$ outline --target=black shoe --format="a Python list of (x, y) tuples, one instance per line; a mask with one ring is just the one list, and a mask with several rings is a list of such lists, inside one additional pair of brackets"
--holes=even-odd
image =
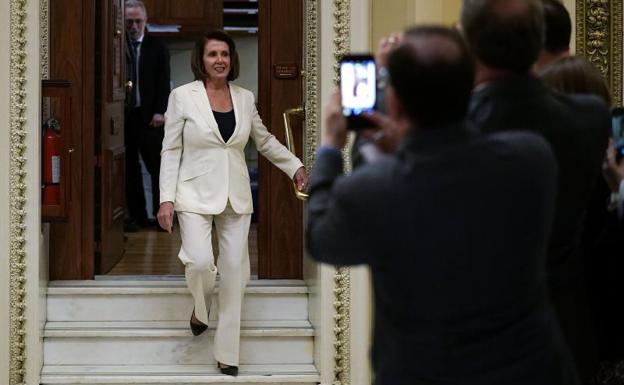
[(193, 311), (190, 321), (190, 327), (192, 332), (194, 336), (197, 336), (203, 333), (208, 327), (208, 326), (202, 323), (195, 323), (192, 321), (194, 317), (194, 308)]
[(238, 367), (236, 366), (232, 366), (223, 364), (217, 361), (217, 365), (220, 370), (222, 374), (224, 374), (232, 376), (237, 376), (238, 374)]

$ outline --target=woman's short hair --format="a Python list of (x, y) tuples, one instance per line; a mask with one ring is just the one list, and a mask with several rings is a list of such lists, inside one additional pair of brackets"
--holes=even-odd
[(239, 59), (234, 40), (224, 30), (211, 30), (204, 33), (196, 42), (192, 52), (191, 65), (195, 80), (206, 80), (209, 76), (204, 66), (203, 59), (205, 45), (210, 40), (215, 40), (224, 42), (229, 46), (230, 60), (230, 70), (227, 77), (227, 81), (232, 81), (238, 78), (240, 68)]
[(601, 74), (585, 57), (579, 56), (568, 56), (560, 59), (547, 66), (540, 74), (541, 79), (546, 85), (555, 90), (562, 93), (577, 93), (592, 94), (597, 96), (604, 100), (607, 105), (611, 108), (612, 98), (608, 86)]

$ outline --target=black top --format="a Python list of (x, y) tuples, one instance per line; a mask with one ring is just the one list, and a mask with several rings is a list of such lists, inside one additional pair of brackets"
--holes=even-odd
[(320, 261), (340, 265), (367, 264), (371, 266), (375, 298), (374, 346), (372, 356), (377, 385), (459, 384), (464, 385), (553, 385), (576, 384), (574, 370), (559, 335), (556, 320), (547, 302), (544, 262), (556, 186), (556, 164), (548, 145), (541, 137), (530, 133), (510, 132), (481, 135), (459, 124), (408, 135), (397, 154), (371, 164), (365, 164), (343, 177), (341, 152), (320, 151), (310, 178), (310, 196), (308, 203), (307, 247), (310, 255)]
[(220, 133), (224, 141), (227, 142), (231, 137), (233, 135), (236, 123), (235, 118), (234, 110), (233, 109), (227, 112), (221, 112), (213, 111), (214, 116), (219, 128)]

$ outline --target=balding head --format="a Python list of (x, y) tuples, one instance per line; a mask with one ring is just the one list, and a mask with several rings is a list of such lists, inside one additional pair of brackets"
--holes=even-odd
[(461, 19), (462, 27), (470, 47), (477, 59), (483, 64), (493, 69), (506, 70), (517, 73), (527, 73), (535, 61), (543, 45), (544, 35), (544, 18), (541, 0), (464, 0), (462, 10)]
[(390, 84), (405, 112), (414, 125), (427, 128), (446, 124), (464, 118), (473, 83), (474, 71), (467, 49), (458, 33), (445, 27), (433, 26), (421, 26), (406, 31), (403, 43), (390, 54), (388, 61), (388, 69), (390, 76)]

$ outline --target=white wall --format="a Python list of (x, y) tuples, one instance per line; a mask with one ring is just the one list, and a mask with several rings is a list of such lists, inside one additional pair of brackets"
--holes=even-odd
[[(368, 266), (360, 266), (350, 268), (351, 294), (350, 298), (351, 310), (351, 321), (350, 325), (351, 331), (350, 339), (351, 363), (351, 384), (371, 384), (372, 371), (370, 363), (370, 352), (372, 340), (372, 319), (373, 299), (370, 272)], [(351, 50), (359, 52), (370, 52), (373, 48), (371, 44), (371, 16), (372, 0), (351, 0)]]
[(563, 2), (569, 13), (571, 17), (572, 21), (572, 32), (570, 46), (571, 52), (573, 53), (575, 52), (576, 32), (576, 21), (575, 23), (576, 15), (576, 0), (563, 0)]

